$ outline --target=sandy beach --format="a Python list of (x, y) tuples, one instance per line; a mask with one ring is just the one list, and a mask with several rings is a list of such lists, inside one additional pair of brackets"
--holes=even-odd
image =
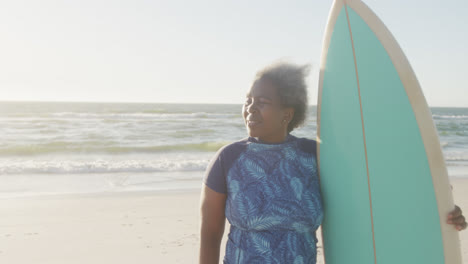
[[(152, 192), (133, 192), (69, 195), (62, 195), (0, 199), (0, 263), (16, 264), (23, 263), (46, 264), (86, 263), (197, 263), (199, 234), (198, 229), (199, 222), (198, 218), (199, 190), (190, 191)], [(451, 179), (456, 203), (468, 214), (468, 179)], [(460, 235), (464, 263), (468, 264), (468, 231), (462, 231)], [(319, 250), (318, 263), (323, 263), (321, 252), (321, 245), (319, 241)], [(224, 253), (225, 236), (222, 248)]]

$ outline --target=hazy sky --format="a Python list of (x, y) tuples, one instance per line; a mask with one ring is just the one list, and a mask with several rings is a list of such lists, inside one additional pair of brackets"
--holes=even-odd
[[(332, 0), (277, 1), (269, 0), (206, 1), (108, 0), (15, 0), (0, 2), (0, 100), (73, 101), (164, 102), (223, 103), (241, 103), (256, 71), (277, 59), (289, 59), (295, 63), (312, 63), (313, 71), (309, 78), (310, 104), (316, 104), (318, 72), (323, 34)], [(367, 4), (377, 13), (394, 35), (406, 54), (422, 86), (429, 106), (468, 106), (468, 2), (464, 0), (366, 0)]]

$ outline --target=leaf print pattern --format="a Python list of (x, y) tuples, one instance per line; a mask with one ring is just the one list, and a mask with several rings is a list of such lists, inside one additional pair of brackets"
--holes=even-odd
[(250, 142), (228, 171), (226, 180), (228, 192), (226, 203), (226, 216), (231, 225), (224, 263), (299, 263), (310, 264), (316, 262), (316, 242), (315, 232), (321, 223), (323, 216), (315, 155), (313, 150), (305, 150), (299, 147), (299, 139), (295, 138), (285, 143), (272, 145)]
[(260, 167), (260, 166), (251, 160), (246, 160), (246, 171), (248, 175), (254, 179), (260, 179), (266, 176), (264, 169)]
[(268, 230), (277, 225), (281, 223), (282, 219), (283, 218), (277, 217), (268, 217), (256, 216), (258, 217), (254, 217), (248, 221), (248, 225), (249, 229), (258, 230)]
[(292, 188), (294, 193), (296, 193), (296, 198), (297, 200), (301, 200), (302, 198), (303, 185), (302, 184), (298, 178), (294, 177), (292, 177), (290, 183), (290, 184)]
[(235, 199), (237, 194), (239, 191), (239, 184), (236, 180), (232, 180), (229, 185), (230, 189), (230, 192), (233, 198), (234, 199)]
[(261, 254), (268, 254), (272, 249), (270, 248), (270, 244), (269, 240), (265, 238), (259, 233), (252, 233), (250, 237), (251, 237), (254, 246), (256, 251)]
[(304, 264), (304, 261), (302, 256), (297, 256), (294, 261), (294, 264)]

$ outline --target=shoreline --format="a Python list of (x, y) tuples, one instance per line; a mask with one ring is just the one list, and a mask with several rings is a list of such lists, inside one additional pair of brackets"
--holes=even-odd
[(0, 197), (0, 201), (5, 200), (30, 200), (28, 199), (45, 200), (70, 199), (87, 198), (91, 199), (94, 198), (98, 198), (127, 197), (150, 196), (166, 195), (189, 194), (200, 193), (201, 189), (200, 187), (189, 187), (191, 188), (177, 189), (165, 189), (143, 190), (134, 190), (112, 191), (83, 192), (61, 193), (46, 193), (26, 194), (14, 196), (8, 196)]
[(41, 174), (5, 175), (2, 179), (2, 184), (0, 187), (0, 199), (28, 197), (58, 196), (77, 195), (106, 195), (114, 193), (138, 193), (155, 192), (182, 191), (199, 189), (202, 183), (203, 171), (183, 171), (180, 172), (140, 173), (114, 173), (68, 174), (57, 174), (51, 175)]
[[(169, 187), (164, 188), (162, 187), (158, 188), (138, 189), (126, 189), (125, 187), (113, 190), (111, 189), (105, 190), (83, 191), (55, 192), (49, 192), (51, 193), (43, 192), (36, 193), (30, 192), (23, 193), (11, 191), (10, 194), (6, 194), (10, 192), (4, 190), (0, 191), (5, 195), (0, 195), (0, 200), (19, 199), (29, 199), (33, 198), (35, 199), (60, 198), (83, 197), (88, 197), (86, 196), (94, 197), (119, 196), (146, 195), (152, 195), (176, 193), (182, 194), (187, 193), (193, 193), (200, 192), (202, 184), (202, 175), (198, 180), (192, 180), (194, 179), (174, 181), (170, 183)], [(449, 177), (449, 183), (459, 185), (457, 184), (465, 185), (464, 182), (468, 182), (468, 177), (455, 175)], [(178, 185), (182, 185), (184, 187), (175, 187)]]

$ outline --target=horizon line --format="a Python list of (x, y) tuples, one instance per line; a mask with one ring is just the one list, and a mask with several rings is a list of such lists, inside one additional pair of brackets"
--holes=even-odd
[[(107, 104), (183, 104), (204, 105), (208, 104), (213, 105), (241, 105), (244, 103), (231, 103), (221, 102), (217, 103), (209, 102), (174, 102), (176, 101), (169, 102), (165, 102), (131, 101), (80, 101), (66, 100), (62, 101), (52, 100), (0, 100), (0, 103), (84, 103)], [(445, 108), (468, 108), (468, 106), (441, 106), (435, 105), (437, 106), (428, 105), (431, 109), (432, 107)], [(317, 104), (308, 104), (308, 106), (317, 106)]]

